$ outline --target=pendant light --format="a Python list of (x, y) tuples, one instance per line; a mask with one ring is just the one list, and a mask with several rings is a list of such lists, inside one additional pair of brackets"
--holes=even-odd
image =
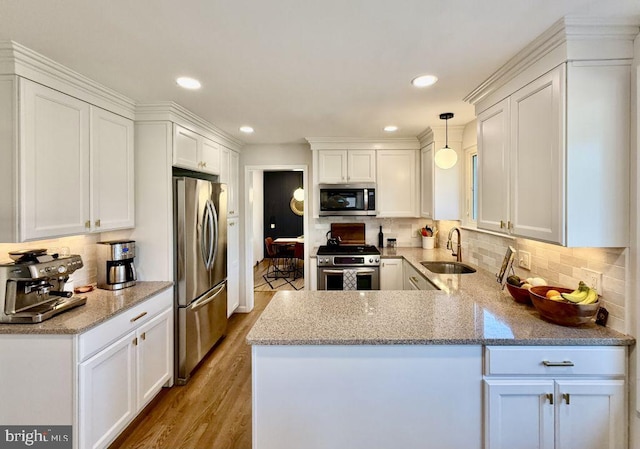
[(442, 169), (448, 169), (452, 168), (456, 164), (458, 157), (456, 152), (448, 146), (448, 120), (454, 117), (454, 113), (442, 113), (438, 118), (445, 120), (446, 137), (445, 146), (436, 152), (435, 157), (434, 157), (436, 166)]

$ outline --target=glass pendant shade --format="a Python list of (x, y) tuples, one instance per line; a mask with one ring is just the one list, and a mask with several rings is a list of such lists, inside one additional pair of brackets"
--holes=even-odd
[(296, 201), (303, 201), (304, 199), (304, 191), (302, 188), (298, 188), (293, 192), (293, 196)]
[(447, 146), (437, 151), (434, 158), (436, 166), (442, 169), (449, 169), (453, 167), (457, 162), (458, 157), (456, 152), (452, 149)]

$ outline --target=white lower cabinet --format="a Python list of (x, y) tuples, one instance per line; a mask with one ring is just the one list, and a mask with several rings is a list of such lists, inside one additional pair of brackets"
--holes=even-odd
[(487, 347), (485, 351), (485, 449), (627, 449), (626, 390), (625, 382), (626, 364), (626, 354), (624, 348), (616, 347)]
[(381, 260), (380, 269), (380, 290), (403, 290), (403, 270), (402, 266), (403, 262), (403, 258), (385, 258)]
[(119, 434), (133, 417), (136, 409), (135, 386), (135, 369), (136, 349), (134, 345), (135, 332), (132, 332), (80, 365), (79, 376), (80, 384), (79, 388), (80, 410), (80, 447), (90, 449), (105, 447)]
[[(80, 336), (80, 362), (78, 371), (79, 429), (79, 448), (106, 448), (172, 377), (173, 355), (173, 311), (170, 305), (172, 290), (168, 290)], [(113, 341), (89, 358), (83, 359), (83, 355), (91, 352), (107, 341)], [(162, 310), (158, 313), (158, 305), (162, 305)], [(155, 299), (156, 304), (148, 304)]]
[(408, 290), (437, 290), (437, 288), (422, 274), (407, 261), (405, 259), (403, 262), (402, 274), (403, 280), (401, 289)]

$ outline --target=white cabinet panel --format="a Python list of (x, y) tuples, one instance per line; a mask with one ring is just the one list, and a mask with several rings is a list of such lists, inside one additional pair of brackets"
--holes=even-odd
[(239, 272), (240, 270), (239, 265), (240, 245), (239, 218), (231, 218), (228, 220), (227, 241), (227, 316), (229, 316), (236, 310), (239, 305)]
[(320, 150), (318, 153), (318, 161), (319, 165), (318, 174), (318, 183), (327, 183), (331, 184), (340, 183), (371, 183), (376, 182), (376, 150)]
[(554, 385), (553, 380), (485, 380), (485, 414), (486, 426), (485, 445), (486, 449), (554, 449), (554, 408), (553, 401)]
[(378, 150), (377, 155), (377, 164), (378, 168), (377, 181), (377, 208), (379, 217), (419, 217), (418, 194), (418, 177), (417, 150)]
[(167, 310), (141, 327), (137, 330), (138, 342), (137, 383), (137, 408), (140, 409), (148, 403), (172, 377), (173, 363), (173, 310)]
[(318, 169), (319, 176), (318, 183), (343, 183), (347, 182), (347, 150), (323, 150), (318, 153), (319, 171)]
[(511, 130), (510, 143), (511, 148), (510, 163), (512, 183), (510, 209), (511, 228), (516, 235), (545, 241), (556, 242), (564, 241), (562, 218), (564, 202), (564, 159), (561, 154), (564, 148), (564, 137), (562, 133), (565, 106), (565, 92), (564, 88), (565, 70), (564, 64), (519, 90), (510, 97)]
[(403, 258), (394, 259), (388, 258), (382, 258), (380, 266), (380, 290), (403, 290)]
[(234, 151), (229, 151), (229, 168), (228, 191), (228, 212), (229, 216), (239, 216), (239, 210), (239, 154)]
[(22, 146), (20, 150), (20, 198), (21, 240), (33, 240), (88, 232), (89, 210), (89, 104), (36, 83), (20, 78), (21, 107), (20, 124)]
[(376, 152), (373, 150), (349, 150), (347, 153), (347, 182), (352, 183), (368, 183), (376, 181)]
[(626, 404), (624, 380), (557, 380), (556, 385), (556, 397), (559, 402), (557, 411), (558, 415), (557, 420), (556, 438), (557, 442), (556, 449), (624, 449), (627, 445), (626, 433), (627, 423), (625, 410)]
[(478, 213), (477, 224), (479, 228), (500, 232), (506, 232), (509, 219), (509, 196), (510, 190), (509, 165), (509, 100), (505, 99), (480, 114), (477, 120), (478, 134)]
[(197, 134), (189, 130), (175, 124), (174, 131), (174, 135), (175, 143), (173, 155), (173, 165), (179, 167), (195, 170), (200, 169), (200, 153), (201, 137)]
[(218, 144), (207, 138), (203, 138), (201, 159), (202, 165), (200, 170), (209, 173), (216, 174), (220, 174), (220, 148)]
[(80, 364), (79, 373), (79, 398), (80, 402), (79, 431), (80, 447), (94, 449), (106, 447), (124, 428), (133, 417), (136, 411), (135, 374), (136, 353), (135, 346), (135, 333), (130, 333), (90, 359)]
[(90, 149), (91, 161), (91, 229), (100, 232), (134, 227), (134, 130), (133, 121), (96, 107), (91, 106), (91, 145)]

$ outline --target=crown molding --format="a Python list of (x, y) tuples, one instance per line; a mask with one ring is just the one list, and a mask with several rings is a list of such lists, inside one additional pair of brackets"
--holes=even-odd
[(245, 144), (244, 142), (232, 136), (178, 104), (170, 101), (159, 102), (136, 105), (135, 114), (135, 120), (140, 122), (149, 121), (170, 121), (199, 134), (209, 138), (235, 151), (240, 151)]
[(602, 18), (569, 16), (561, 19), (525, 47), (465, 97), (463, 101), (476, 104), (518, 76), (522, 74), (533, 65), (544, 59), (547, 69), (568, 61), (593, 60), (633, 59), (633, 41), (640, 31), (640, 18), (636, 17), (626, 18)]
[[(445, 126), (435, 126), (433, 127), (429, 127), (422, 132), (417, 136), (421, 148), (433, 142), (438, 141), (445, 142), (447, 131)], [(464, 130), (466, 125), (448, 125), (448, 140), (451, 142), (462, 142)]]
[(30, 49), (16, 42), (9, 40), (0, 42), (0, 74), (7, 75), (16, 75), (47, 86), (91, 104), (97, 106), (133, 120), (135, 109), (135, 101), (121, 94)]
[(310, 144), (311, 150), (354, 150), (358, 149), (365, 150), (396, 150), (419, 149), (419, 143), (417, 138), (356, 138), (334, 137), (309, 137), (305, 139)]

